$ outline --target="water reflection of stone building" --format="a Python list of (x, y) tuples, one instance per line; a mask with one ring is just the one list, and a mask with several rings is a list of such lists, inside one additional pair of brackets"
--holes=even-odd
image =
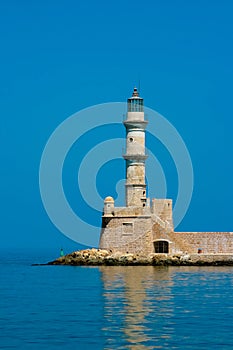
[[(156, 268), (147, 266), (135, 267), (126, 267), (112, 266), (110, 267), (100, 267), (104, 288), (104, 310), (105, 326), (103, 330), (108, 339), (108, 343), (105, 349), (113, 349), (117, 342), (119, 347), (119, 340), (122, 344), (122, 348), (135, 350), (154, 349), (154, 346), (163, 339), (169, 339), (173, 331), (172, 323), (169, 330), (169, 317), (173, 317), (173, 303), (171, 291), (172, 283), (168, 269), (164, 268)], [(156, 323), (156, 332), (153, 330)], [(166, 326), (166, 330), (162, 329)]]
[(126, 129), (126, 151), (123, 157), (126, 163), (125, 201), (126, 207), (115, 207), (114, 200), (111, 196), (106, 197), (104, 201), (104, 209), (102, 219), (102, 227), (99, 247), (103, 249), (108, 249), (114, 251), (149, 254), (152, 253), (178, 253), (182, 252), (195, 253), (201, 248), (204, 253), (233, 253), (233, 232), (174, 232), (173, 224), (172, 199), (152, 199), (152, 201), (147, 197), (147, 193), (145, 177), (145, 163), (147, 156), (145, 152), (145, 132), (148, 121), (144, 117), (144, 103), (135, 87), (132, 97), (128, 99), (128, 103), (127, 118), (123, 123)]

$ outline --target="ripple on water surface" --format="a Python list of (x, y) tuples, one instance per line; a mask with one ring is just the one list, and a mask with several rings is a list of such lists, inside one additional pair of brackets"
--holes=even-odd
[(20, 262), (16, 260), (0, 265), (1, 278), (0, 295), (0, 348), (27, 349), (116, 349), (233, 349), (233, 328), (232, 324), (233, 298), (233, 267), (171, 267), (133, 266), (123, 267), (117, 266), (93, 267), (45, 266), (31, 267), (28, 260)]

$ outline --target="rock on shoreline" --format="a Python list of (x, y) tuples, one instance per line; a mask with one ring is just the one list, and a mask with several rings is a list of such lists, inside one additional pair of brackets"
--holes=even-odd
[(145, 256), (138, 254), (127, 254), (120, 252), (111, 253), (111, 251), (92, 248), (73, 252), (48, 263), (46, 265), (60, 265), (83, 266), (99, 266), (103, 265), (108, 266), (134, 266), (141, 265), (148, 266), (146, 265), (159, 266), (233, 266), (233, 255), (225, 255), (221, 254), (217, 255), (193, 254), (177, 254), (173, 255), (169, 254), (152, 254)]

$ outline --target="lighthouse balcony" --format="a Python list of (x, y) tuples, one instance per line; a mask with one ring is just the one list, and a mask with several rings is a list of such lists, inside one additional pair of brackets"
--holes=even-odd
[(138, 129), (145, 130), (148, 123), (148, 121), (143, 118), (142, 119), (138, 119), (132, 118), (134, 119), (127, 119), (123, 121), (124, 126), (128, 129), (135, 129), (133, 128)]
[(148, 155), (144, 154), (123, 154), (123, 158), (126, 160), (136, 161), (140, 162), (141, 161), (145, 161), (148, 157)]

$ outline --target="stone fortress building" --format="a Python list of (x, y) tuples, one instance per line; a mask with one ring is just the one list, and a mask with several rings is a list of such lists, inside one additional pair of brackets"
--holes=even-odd
[(115, 207), (113, 198), (109, 196), (105, 198), (102, 219), (102, 227), (99, 246), (102, 249), (132, 253), (146, 254), (155, 253), (170, 253), (172, 254), (181, 253), (229, 254), (233, 254), (233, 232), (174, 232), (172, 209), (172, 199), (149, 199), (146, 194), (145, 171), (145, 163), (147, 156), (145, 153), (145, 130), (148, 122), (144, 119), (144, 111), (143, 100), (135, 87), (134, 89), (132, 97), (128, 99), (128, 108), (126, 120), (123, 123), (126, 129), (126, 152), (123, 156), (126, 162), (125, 202), (126, 200), (126, 207)]

